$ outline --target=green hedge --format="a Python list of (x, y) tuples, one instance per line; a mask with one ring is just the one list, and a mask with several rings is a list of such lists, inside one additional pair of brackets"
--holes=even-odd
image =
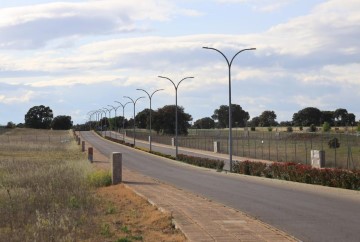
[(283, 163), (277, 162), (269, 164), (260, 162), (243, 161), (241, 162), (235, 161), (233, 165), (233, 171), (237, 173), (255, 176), (259, 176), (304, 183), (349, 189), (360, 190), (360, 170), (356, 170), (350, 171), (346, 170), (325, 168), (325, 169), (314, 168), (308, 165), (300, 164), (289, 162)]

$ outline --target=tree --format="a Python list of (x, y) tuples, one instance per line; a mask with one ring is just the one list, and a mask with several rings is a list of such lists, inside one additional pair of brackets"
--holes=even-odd
[(204, 117), (206, 118), (203, 118), (196, 120), (194, 124), (194, 128), (203, 129), (210, 129), (215, 128), (215, 122), (212, 118), (208, 117)]
[[(232, 127), (245, 127), (246, 124), (250, 117), (248, 112), (244, 111), (240, 105), (236, 104), (232, 104)], [(214, 110), (214, 114), (212, 116), (213, 119), (218, 121), (218, 127), (220, 128), (224, 128), (228, 127), (229, 121), (229, 106), (225, 105), (221, 105), (218, 109)]]
[(253, 127), (258, 127), (260, 123), (260, 118), (258, 117), (253, 117), (250, 122), (250, 126)]
[(29, 110), (25, 116), (25, 126), (29, 128), (42, 129), (48, 129), (50, 128), (53, 117), (53, 111), (48, 107), (43, 106), (45, 105), (41, 105), (39, 106), (35, 106), (29, 109)]
[[(161, 108), (160, 108), (154, 113), (154, 117), (152, 125), (155, 131), (164, 133), (165, 134), (175, 134), (175, 118), (176, 106), (174, 105), (167, 105)], [(188, 129), (191, 125), (189, 123), (192, 119), (191, 115), (184, 112), (184, 108), (178, 106), (178, 134), (182, 134), (187, 135), (188, 133)]]
[(63, 115), (59, 115), (54, 118), (51, 123), (51, 128), (55, 130), (68, 130), (72, 128), (73, 124), (73, 123), (70, 116)]
[(8, 122), (6, 126), (5, 127), (5, 128), (10, 129), (12, 129), (16, 127), (15, 123), (14, 123), (10, 121), (11, 122)]
[(326, 122), (329, 123), (330, 126), (334, 126), (335, 124), (334, 116), (334, 112), (332, 111), (321, 111), (322, 115), (321, 116), (321, 122), (324, 123)]
[(310, 126), (311, 124), (318, 125), (316, 126), (320, 125), (321, 116), (322, 114), (320, 110), (316, 108), (312, 107), (307, 107), (293, 114), (293, 122), (294, 122), (296, 126)]
[(272, 126), (276, 126), (277, 124), (276, 120), (277, 116), (274, 111), (268, 111), (269, 110), (262, 112), (262, 113), (259, 117), (259, 125), (263, 127)]
[(345, 109), (341, 108), (334, 110), (334, 118), (337, 126), (346, 126), (348, 123), (348, 111)]
[[(143, 129), (148, 129), (150, 126), (150, 109), (147, 108), (142, 111), (138, 113), (137, 114), (135, 119), (136, 125), (138, 128)], [(153, 119), (154, 111), (152, 111), (152, 121)]]

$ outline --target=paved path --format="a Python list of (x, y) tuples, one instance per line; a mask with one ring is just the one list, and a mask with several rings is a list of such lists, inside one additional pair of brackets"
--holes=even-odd
[[(202, 197), (166, 184), (157, 180), (129, 170), (124, 167), (123, 174), (123, 182), (137, 193), (159, 208), (170, 213), (173, 217), (175, 225), (182, 230), (189, 241), (199, 242), (206, 241), (217, 241), (221, 242), (240, 241), (285, 241), (298, 241), (289, 235), (271, 226), (249, 216), (244, 213)], [(94, 163), (104, 168), (110, 168), (109, 160), (106, 156), (95, 149), (94, 156)], [(85, 144), (89, 147), (89, 142)]]
[(198, 194), (209, 199), (241, 211), (284, 231), (303, 241), (321, 241), (328, 242), (349, 241), (360, 242), (358, 228), (360, 221), (360, 192), (291, 182), (281, 180), (261, 178), (229, 173), (220, 173), (210, 169), (201, 168), (159, 157), (105, 140), (90, 132), (82, 132), (85, 138), (92, 141), (94, 146), (108, 156), (112, 152), (122, 152), (124, 159), (124, 167), (161, 181), (194, 194)]

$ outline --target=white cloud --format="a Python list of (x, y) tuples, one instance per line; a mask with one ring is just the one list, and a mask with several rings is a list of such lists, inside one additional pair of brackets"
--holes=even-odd
[(224, 3), (234, 3), (247, 4), (251, 6), (255, 11), (264, 12), (272, 12), (280, 9), (294, 1), (295, 0), (276, 0), (278, 1), (270, 0), (217, 0), (217, 2)]
[(13, 95), (0, 95), (0, 103), (7, 104), (21, 103), (25, 103), (32, 99), (35, 95), (35, 92), (31, 91), (20, 91), (22, 92), (16, 92), (11, 94)]
[(16, 49), (33, 48), (41, 47), (50, 41), (55, 39), (82, 36), (91, 36), (111, 34), (126, 32), (141, 31), (147, 28), (144, 21), (165, 21), (177, 15), (197, 16), (201, 13), (191, 9), (181, 9), (177, 7), (169, 1), (163, 0), (149, 0), (141, 1), (141, 4), (133, 1), (103, 0), (97, 0), (95, 1), (89, 1), (72, 3), (66, 2), (59, 2), (20, 7), (0, 9), (0, 48), (12, 48)]

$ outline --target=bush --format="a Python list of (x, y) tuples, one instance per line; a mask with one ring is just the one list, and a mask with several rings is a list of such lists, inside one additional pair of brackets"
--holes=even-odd
[(311, 124), (309, 128), (309, 131), (312, 132), (316, 132), (316, 126), (313, 124)]
[(236, 161), (233, 165), (233, 170), (235, 173), (272, 178), (291, 181), (312, 184), (356, 190), (360, 190), (360, 171), (356, 170), (350, 171), (338, 169), (322, 169), (314, 168), (308, 165), (300, 164), (289, 162), (284, 163), (276, 162), (269, 164), (258, 162), (244, 161), (240, 162)]
[(328, 141), (328, 144), (329, 148), (334, 149), (339, 148), (340, 146), (340, 144), (337, 138), (336, 137)]
[(303, 126), (300, 126), (299, 129), (301, 131), (303, 131)]
[(87, 176), (87, 180), (89, 184), (90, 185), (94, 187), (99, 187), (110, 186), (112, 183), (112, 179), (111, 175), (109, 171), (99, 170), (97, 170), (91, 173)]
[(216, 160), (207, 158), (197, 157), (180, 154), (178, 154), (178, 160), (186, 163), (202, 167), (210, 168), (220, 170), (222, 170), (224, 166), (224, 161), (220, 160)]
[(251, 126), (251, 131), (256, 131), (256, 127), (255, 126)]
[(268, 127), (268, 131), (270, 132), (274, 129), (272, 127)]
[(293, 132), (293, 127), (292, 126), (288, 126), (287, 128), (287, 132)]
[(324, 122), (323, 126), (322, 129), (323, 127), (323, 132), (329, 132), (331, 129), (331, 127), (329, 123), (328, 122)]

